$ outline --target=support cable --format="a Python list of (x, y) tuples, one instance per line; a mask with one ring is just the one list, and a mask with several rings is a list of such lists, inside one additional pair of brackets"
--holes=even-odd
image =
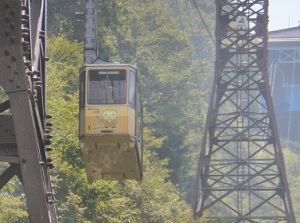
[(201, 19), (202, 23), (203, 23), (208, 34), (214, 45), (215, 45), (215, 41), (210, 31), (209, 30), (207, 25), (204, 19), (198, 6), (196, 2), (196, 0), (193, 0), (193, 2)]

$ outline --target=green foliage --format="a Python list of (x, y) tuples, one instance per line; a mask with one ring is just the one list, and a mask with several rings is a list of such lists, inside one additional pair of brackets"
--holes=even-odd
[[(127, 63), (136, 63), (138, 67), (144, 111), (144, 179), (142, 183), (131, 181), (122, 182), (98, 181), (92, 184), (88, 184), (78, 143), (78, 74), (83, 61), (84, 22), (76, 20), (75, 12), (84, 12), (85, 0), (48, 0), (48, 38), (47, 53), (50, 60), (47, 65), (47, 101), (48, 113), (53, 115), (53, 150), (51, 155), (54, 159), (55, 168), (52, 172), (52, 178), (56, 193), (58, 215), (61, 223), (98, 223), (161, 223), (226, 222), (220, 218), (214, 221), (194, 220), (188, 202), (192, 188), (207, 107), (206, 100), (209, 96), (210, 82), (212, 75), (213, 44), (199, 17), (192, 0), (153, 0), (149, 1), (141, 0), (109, 0), (97, 1), (99, 55), (102, 59)], [(0, 192), (0, 222), (28, 222), (24, 196), (21, 192), (21, 186), (15, 179)], [(300, 216), (299, 170), (300, 156), (287, 148), (284, 153), (296, 216)], [(214, 1), (202, 0), (198, 5), (212, 33), (214, 25)]]
[[(84, 10), (84, 1), (67, 1), (48, 0), (48, 38), (47, 53), (50, 60), (47, 64), (47, 112), (53, 115), (53, 150), (51, 156), (54, 160), (55, 168), (52, 172), (52, 178), (56, 193), (58, 215), (62, 223), (76, 222), (89, 223), (105, 222), (112, 223), (134, 222), (138, 223), (193, 222), (203, 222), (193, 220), (190, 207), (184, 199), (191, 190), (199, 149), (207, 105), (205, 101), (210, 86), (208, 84), (210, 67), (209, 62), (211, 45), (205, 42), (208, 38), (204, 30), (199, 28), (195, 8), (188, 2), (195, 25), (194, 29), (182, 30), (177, 14), (168, 7), (174, 3), (170, 0), (166, 1), (154, 0), (149, 1), (139, 0), (106, 0), (97, 2), (99, 55), (102, 59), (127, 63), (137, 63), (139, 72), (144, 110), (144, 179), (142, 184), (132, 181), (120, 182), (98, 181), (92, 184), (87, 183), (83, 163), (78, 144), (78, 74), (83, 61), (84, 24), (75, 20), (75, 12)], [(18, 196), (15, 201), (21, 208), (14, 208), (21, 214), (25, 211)], [(196, 44), (204, 52), (200, 56), (193, 52)], [(210, 10), (212, 4), (205, 0), (202, 4)], [(7, 202), (3, 199), (7, 212), (12, 210)], [(6, 212), (0, 211), (0, 222), (6, 216)], [(201, 36), (196, 42), (192, 41), (194, 36)], [(180, 6), (184, 6), (185, 1), (178, 1)], [(188, 15), (184, 13), (181, 19), (187, 19)], [(13, 218), (3, 222), (16, 222)], [(25, 215), (19, 215), (18, 219), (23, 219)], [(185, 20), (184, 27), (189, 24)]]
[[(57, 189), (58, 211), (62, 222), (193, 222), (191, 211), (183, 198), (189, 199), (198, 155), (207, 108), (206, 99), (208, 95), (212, 73), (213, 44), (199, 17), (192, 0), (163, 1), (155, 0), (148, 1), (140, 0), (119, 1), (115, 0), (97, 1), (99, 54), (102, 59), (137, 64), (139, 71), (144, 109), (145, 171), (142, 185), (135, 182), (107, 182), (99, 181), (91, 185), (87, 184), (77, 140), (78, 126), (77, 108), (78, 98), (77, 74), (82, 63), (82, 42), (84, 35), (84, 24), (75, 20), (74, 12), (83, 11), (84, 3), (78, 4), (74, 1), (65, 1), (49, 0), (49, 33), (50, 37), (48, 49), (51, 60), (48, 65), (48, 108), (54, 116), (54, 155), (56, 165), (54, 182)], [(295, 210), (300, 210), (298, 203), (298, 171), (299, 156), (286, 149), (287, 171), (290, 178)], [(212, 34), (214, 25), (214, 3), (210, 1), (199, 1), (198, 5)], [(223, 222), (219, 219), (211, 222)]]
[[(168, 7), (173, 4), (170, 0), (163, 3), (157, 0), (150, 1), (130, 0), (124, 2), (116, 1), (98, 1), (98, 30), (99, 54), (102, 59), (137, 64), (140, 76), (145, 118), (145, 126), (150, 129), (155, 137), (164, 138), (164, 142), (158, 151), (160, 159), (169, 158), (168, 168), (172, 169), (170, 177), (173, 183), (179, 185), (183, 196), (190, 190), (198, 156), (198, 148), (200, 144), (201, 128), (204, 124), (206, 108), (205, 98), (208, 91), (208, 75), (206, 71), (210, 69), (206, 60), (199, 60), (199, 57), (193, 58), (192, 45), (189, 39), (194, 40), (195, 36), (201, 37), (197, 41), (203, 55), (208, 56), (209, 44), (204, 43), (207, 38), (205, 30), (197, 29), (199, 22), (194, 20), (195, 27), (188, 29), (182, 30), (179, 24), (178, 14), (173, 17)], [(184, 1), (178, 1), (182, 14), (181, 19), (184, 23), (185, 27), (189, 27), (187, 10)], [(191, 18), (198, 18), (196, 11), (191, 1), (188, 5)], [(66, 37), (78, 35), (78, 33), (68, 34), (73, 29), (68, 28), (65, 33)], [(53, 1), (53, 7), (50, 0), (50, 8), (65, 4)], [(75, 26), (75, 21), (69, 20), (70, 26)], [(69, 54), (56, 55), (63, 59)], [(68, 16), (68, 9), (64, 14), (58, 13), (62, 16)], [(205, 3), (205, 7), (211, 7), (210, 3)], [(56, 34), (51, 31), (51, 35)]]
[[(23, 190), (20, 182), (16, 176), (15, 176), (2, 188), (0, 192), (0, 222), (17, 223), (23, 223), (28, 222), (28, 213), (27, 213)], [(0, 163), (0, 171), (1, 175), (7, 169), (9, 165), (5, 163)]]
[(2, 194), (4, 193), (0, 194), (0, 222), (15, 223), (22, 223), (27, 222), (28, 213), (27, 212), (22, 206), (21, 200), (24, 199), (20, 196), (17, 196), (9, 194)]
[[(76, 57), (78, 51), (79, 53), (82, 49), (78, 43), (68, 41), (64, 36), (55, 38), (49, 38), (49, 53), (54, 59), (50, 60), (48, 66), (48, 106), (50, 113), (54, 114), (53, 120), (54, 128), (53, 132), (54, 136), (52, 147), (55, 148), (51, 155), (54, 159), (54, 163), (56, 167), (53, 173), (53, 180), (56, 191), (58, 203), (58, 213), (62, 222), (154, 222), (189, 222), (194, 222), (191, 212), (187, 204), (180, 198), (178, 189), (168, 180), (170, 172), (167, 168), (168, 160), (160, 160), (156, 153), (166, 140), (166, 136), (159, 137), (154, 135), (153, 131), (146, 127), (144, 133), (145, 145), (144, 168), (144, 180), (142, 184), (135, 182), (116, 182), (98, 181), (90, 185), (87, 182), (78, 146), (77, 131), (78, 133), (78, 121), (77, 114), (78, 92), (69, 90), (70, 80), (77, 76), (77, 72), (67, 72), (73, 68), (81, 60), (80, 56)], [(63, 56), (73, 54), (69, 58)], [(79, 64), (76, 69), (79, 70)], [(62, 47), (65, 51), (61, 51)]]
[(295, 148), (297, 148), (296, 152), (288, 148), (284, 148), (284, 154), (286, 170), (287, 175), (289, 184), (289, 187), (291, 195), (293, 206), (294, 212), (297, 220), (298, 219), (300, 218), (300, 194), (299, 190), (300, 184), (300, 161), (299, 150), (300, 146), (299, 145)]
[(123, 4), (126, 18), (122, 23), (122, 27), (115, 27), (113, 39), (117, 39), (116, 43), (118, 51), (118, 55), (112, 55), (112, 58), (117, 61), (123, 61), (133, 63), (137, 63), (139, 70), (142, 87), (142, 95), (144, 107), (144, 123), (146, 127), (149, 127), (155, 136), (165, 138), (164, 143), (158, 151), (160, 159), (169, 158), (168, 168), (172, 169), (171, 176), (172, 183), (179, 184), (183, 195), (183, 191), (187, 191), (191, 189), (192, 176), (194, 174), (196, 159), (198, 155), (198, 147), (200, 143), (201, 127), (203, 123), (206, 104), (202, 97), (208, 89), (199, 89), (201, 84), (207, 88), (205, 82), (207, 78), (207, 74), (203, 71), (206, 63), (201, 61), (202, 71), (194, 69), (196, 63), (190, 57), (192, 47), (183, 35), (176, 19), (172, 17), (168, 8), (162, 6), (161, 1), (140, 1), (130, 0)]
[(84, 23), (83, 21), (84, 17), (76, 16), (77, 13), (83, 13), (85, 5), (86, 0), (66, 0), (62, 1), (58, 0), (47, 0), (47, 32), (48, 36), (58, 36), (65, 35), (68, 39), (73, 40), (84, 41)]

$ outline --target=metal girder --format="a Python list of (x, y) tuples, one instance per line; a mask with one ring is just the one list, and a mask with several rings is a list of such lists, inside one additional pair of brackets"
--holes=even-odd
[(10, 165), (0, 176), (0, 189), (2, 189), (11, 179), (13, 177), (17, 175), (17, 176), (21, 176), (20, 172), (19, 165), (14, 164), (10, 164)]
[(4, 161), (10, 164), (10, 167), (1, 175), (0, 179), (2, 188), (15, 174), (21, 180), (26, 197), (27, 207), (29, 215), (29, 219), (31, 223), (52, 223), (57, 222), (57, 218), (54, 203), (54, 195), (50, 179), (50, 174), (47, 162), (46, 150), (47, 133), (50, 131), (47, 128), (47, 116), (45, 110), (45, 24), (46, 3), (45, 0), (2, 0), (0, 4), (1, 11), (0, 18), (0, 63), (1, 67), (0, 76), (0, 84), (7, 95), (9, 100), (0, 104), (0, 109), (2, 113), (9, 108), (11, 114), (0, 120), (0, 126), (4, 127), (4, 133), (11, 137), (11, 141), (6, 141), (0, 137), (0, 157), (2, 162)]
[(91, 64), (95, 62), (98, 58), (98, 48), (97, 31), (97, 27), (96, 6), (96, 0), (86, 0), (85, 24), (85, 34), (84, 55), (84, 63), (87, 64)]
[(214, 218), (224, 219), (228, 222), (284, 222), (295, 223), (295, 218), (288, 186), (283, 157), (275, 117), (268, 77), (267, 60), (268, 53), (267, 44), (268, 0), (216, 0), (216, 52), (215, 73), (211, 97), (198, 165), (193, 207), (195, 217), (203, 217), (204, 211), (209, 211)]
[[(96, 4), (96, 0), (86, 0), (86, 4), (85, 11), (84, 16), (85, 14), (85, 32), (84, 53), (84, 64), (99, 64), (108, 63), (110, 62), (103, 61), (98, 55), (98, 36), (97, 21)], [(81, 13), (77, 13), (78, 16), (82, 15)]]

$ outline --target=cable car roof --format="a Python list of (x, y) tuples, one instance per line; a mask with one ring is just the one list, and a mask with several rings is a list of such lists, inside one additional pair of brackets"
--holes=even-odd
[(85, 64), (84, 63), (83, 68), (86, 67), (117, 67), (115, 68), (120, 67), (128, 66), (131, 67), (135, 69), (136, 69), (138, 68), (134, 65), (130, 64), (118, 63), (114, 63), (108, 62), (106, 63), (90, 64)]

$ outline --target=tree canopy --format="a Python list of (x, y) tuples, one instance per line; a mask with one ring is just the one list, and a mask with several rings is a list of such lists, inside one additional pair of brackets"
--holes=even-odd
[[(120, 223), (129, 222), (140, 223), (179, 222), (191, 223), (204, 221), (193, 219), (190, 204), (191, 193), (200, 149), (203, 128), (207, 110), (207, 99), (211, 88), (210, 83), (213, 75), (212, 66), (214, 45), (198, 14), (193, 0), (148, 0), (105, 0), (97, 2), (99, 55), (103, 60), (137, 64), (141, 87), (144, 115), (144, 178), (141, 184), (134, 181), (98, 181), (91, 184), (87, 182), (83, 162), (78, 143), (78, 75), (83, 62), (84, 23), (76, 19), (75, 12), (84, 11), (84, 0), (48, 0), (48, 22), (47, 53), (50, 60), (47, 64), (47, 110), (53, 117), (53, 139), (51, 156), (55, 167), (52, 171), (52, 178), (56, 193), (56, 205), (60, 222), (65, 223), (75, 222), (82, 223)], [(0, 222), (28, 222), (26, 208), (20, 184), (15, 181), (0, 192)], [(300, 181), (298, 171), (299, 157), (294, 151), (286, 149), (286, 159), (290, 160), (287, 167), (289, 177), (292, 181), (292, 191), (294, 195), (295, 207), (299, 207), (297, 187)], [(214, 3), (210, 0), (200, 0), (197, 4), (205, 18), (208, 27), (213, 34), (214, 28)], [(299, 215), (300, 208), (295, 209)]]

